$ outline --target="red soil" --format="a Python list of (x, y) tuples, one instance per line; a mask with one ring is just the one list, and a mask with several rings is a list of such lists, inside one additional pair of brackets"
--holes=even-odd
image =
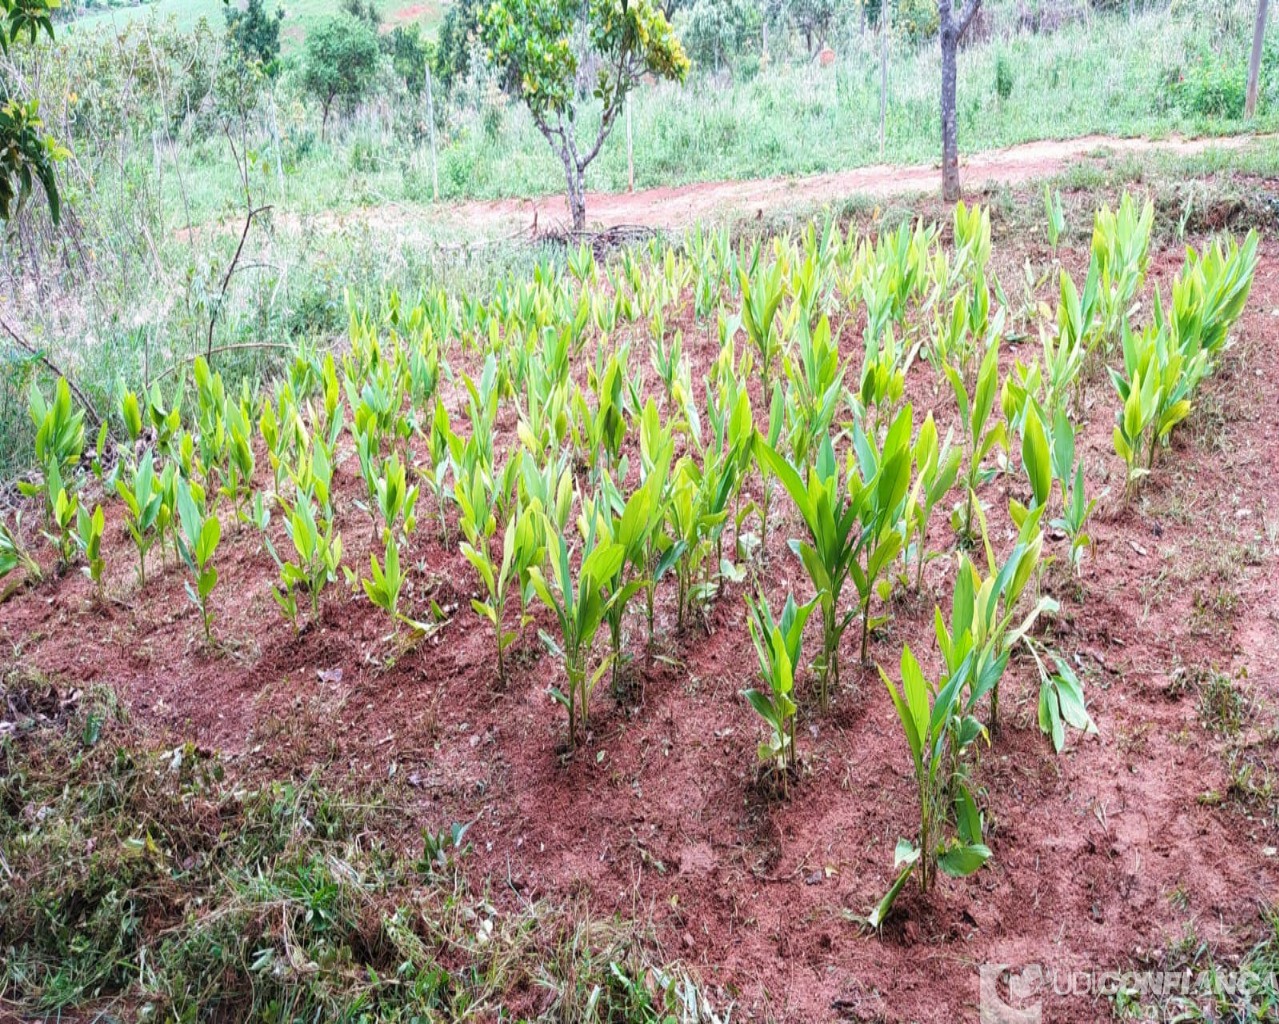
[(389, 13), (390, 20), (398, 24), (404, 24), (416, 21), (434, 20), (438, 18), (440, 8), (437, 2), (420, 2), (408, 4), (394, 9)]
[[(1064, 607), (1049, 628), (1051, 641), (1078, 666), (1101, 736), (1072, 741), (1058, 758), (1035, 726), (1035, 668), (1015, 661), (1004, 684), (1003, 726), (975, 773), (989, 814), (992, 863), (969, 881), (942, 880), (926, 900), (908, 888), (880, 938), (856, 925), (889, 884), (895, 839), (912, 834), (913, 790), (905, 745), (879, 678), (858, 668), (852, 629), (844, 646), (846, 688), (827, 715), (803, 709), (800, 744), (807, 771), (787, 803), (768, 799), (756, 784), (755, 750), (761, 726), (739, 693), (755, 673), (740, 587), (729, 587), (701, 626), (676, 635), (669, 587), (658, 592), (663, 658), (640, 663), (642, 703), (624, 708), (598, 688), (589, 745), (566, 767), (556, 753), (566, 721), (545, 690), (560, 672), (527, 628), (508, 685), (495, 682), (491, 633), (467, 607), (476, 581), (461, 555), (429, 538), (433, 509), (424, 507), (411, 562), (413, 613), (431, 596), (454, 614), (434, 638), (406, 651), (387, 638), (388, 621), (361, 596), (331, 587), (320, 623), (296, 638), (270, 598), (273, 567), (252, 529), (227, 529), (214, 603), (226, 653), (207, 652), (179, 572), (171, 566), (140, 594), (118, 501), (107, 506), (109, 583), (121, 603), (97, 611), (79, 574), (35, 588), (0, 607), (7, 664), (114, 687), (158, 743), (185, 738), (228, 752), (245, 772), (308, 772), (319, 765), (333, 781), (384, 781), (404, 811), (403, 843), (424, 827), (473, 820), (471, 871), (491, 877), (495, 902), (582, 894), (596, 911), (651, 916), (667, 952), (694, 964), (719, 1003), (735, 1002), (734, 1019), (976, 1021), (979, 964), (1041, 962), (1061, 968), (1122, 968), (1165, 949), (1192, 920), (1202, 939), (1229, 953), (1254, 936), (1258, 904), (1279, 894), (1274, 811), (1198, 799), (1228, 789), (1222, 741), (1202, 728), (1195, 695), (1176, 686), (1178, 666), (1248, 670), (1247, 688), (1267, 704), (1279, 695), (1274, 525), (1279, 510), (1279, 243), (1266, 242), (1235, 356), (1227, 359), (1136, 504), (1121, 508), (1122, 468), (1109, 443), (1116, 401), (1100, 377), (1090, 389), (1084, 438), (1091, 494), (1104, 494), (1091, 531), (1097, 542), (1077, 586), (1060, 564), (1045, 580)], [(902, 598), (872, 653), (893, 674), (904, 641), (933, 669), (932, 601), (948, 604), (953, 557), (929, 565), (923, 598)], [(783, 542), (798, 526), (779, 496), (765, 582), (773, 597), (807, 584)], [(339, 467), (347, 564), (367, 564), (369, 521), (350, 505), (359, 473), (352, 455)], [(908, 380), (918, 419), (933, 405), (943, 433), (954, 406), (921, 361)], [(1074, 1024), (1111, 1017), (1107, 1001), (1047, 998), (1044, 1020)], [(1007, 547), (1006, 499), (1021, 483), (1000, 478), (986, 492), (996, 544)], [(1275, 738), (1265, 709), (1247, 729), (1257, 763), (1275, 767)], [(686, 316), (682, 325), (695, 373), (704, 371), (717, 342)], [(1176, 248), (1157, 253), (1149, 278), (1166, 290), (1183, 257)], [(1016, 281), (1025, 254), (996, 243), (1005, 282)], [(933, 548), (954, 544), (940, 508), (930, 529)], [(860, 324), (846, 323), (840, 337), (845, 353), (860, 351)], [(1065, 257), (1078, 277), (1087, 253)], [(504, 408), (498, 431), (511, 433), (511, 412)]]

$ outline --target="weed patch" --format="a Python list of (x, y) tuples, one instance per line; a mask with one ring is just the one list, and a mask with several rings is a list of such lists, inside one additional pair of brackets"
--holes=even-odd
[(404, 855), (381, 838), (392, 808), (328, 792), (313, 779), (294, 784), (236, 778), (221, 758), (187, 744), (164, 752), (144, 749), (109, 692), (67, 692), (43, 680), (13, 676), (0, 687), (5, 720), (0, 738), (0, 932), (4, 995), (22, 1013), (52, 1013), (68, 1007), (126, 1008), (141, 1019), (328, 1020), (452, 1020), (491, 1019), (643, 1021), (713, 1020), (687, 976), (659, 965), (643, 931), (624, 921), (592, 919), (582, 908), (524, 902), (507, 912), (492, 893), (472, 890), (461, 867), (468, 849), (463, 827), (424, 834), (420, 856)]

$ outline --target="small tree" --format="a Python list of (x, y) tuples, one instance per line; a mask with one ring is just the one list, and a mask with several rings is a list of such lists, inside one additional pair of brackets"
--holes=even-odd
[(853, 6), (844, 0), (772, 0), (768, 8), (775, 19), (790, 24), (803, 39), (806, 51), (811, 58), (823, 49), (830, 34), (838, 19)]
[(958, 165), (956, 98), (957, 78), (957, 56), (958, 44), (981, 5), (982, 0), (969, 0), (957, 13), (952, 0), (939, 0), (938, 5), (941, 54), (941, 80), (942, 172), (943, 199), (949, 203), (960, 199), (960, 187)]
[(382, 25), (382, 16), (373, 0), (343, 0), (341, 7), (343, 12), (363, 22), (376, 31)]
[(229, 48), (247, 63), (257, 62), (269, 76), (274, 77), (277, 69), (280, 50), (280, 29), (284, 16), (283, 8), (278, 8), (272, 13), (267, 13), (265, 0), (248, 0), (242, 9), (228, 0), (224, 0), (224, 13)]
[(322, 109), (322, 135), (335, 100), (350, 105), (359, 102), (371, 92), (377, 73), (380, 50), (375, 32), (364, 22), (346, 15), (323, 21), (307, 36), (302, 64), (302, 88), (320, 102)]
[(488, 9), (488, 0), (454, 0), (447, 6), (437, 33), (435, 56), (432, 62), (433, 73), (441, 88), (448, 92), (456, 82), (465, 80), (469, 73), (473, 44), (481, 36), (483, 19)]
[[(67, 152), (45, 131), (36, 99), (26, 99), (7, 81), (0, 85), (0, 221), (7, 221), (14, 217), (33, 190), (34, 182), (38, 180), (44, 189), (53, 223), (59, 223), (60, 205), (54, 166)], [(11, 46), (25, 36), (28, 44), (34, 44), (40, 31), (46, 32), (51, 40), (54, 36), (51, 15), (57, 0), (0, 0), (0, 51), (7, 55)]]
[[(663, 12), (650, 0), (495, 0), (483, 20), (483, 34), (492, 65), (526, 103), (537, 126), (564, 165), (568, 204), (575, 232), (585, 228), (585, 173), (610, 133), (629, 93), (644, 73), (683, 82), (690, 63)], [(589, 56), (600, 64), (594, 94), (602, 105), (600, 124), (592, 144), (582, 153), (577, 136), (583, 97), (578, 85), (578, 71)]]
[(427, 39), (423, 37), (419, 26), (415, 24), (408, 26), (396, 26), (388, 36), (384, 37), (383, 45), (391, 60), (392, 66), (411, 94), (420, 95), (425, 88), (426, 66), (431, 54), (431, 48)]
[(701, 65), (711, 66), (717, 70), (730, 65), (733, 59), (747, 50), (750, 40), (759, 33), (760, 10), (748, 0), (694, 0), (683, 16), (681, 32), (689, 55)]

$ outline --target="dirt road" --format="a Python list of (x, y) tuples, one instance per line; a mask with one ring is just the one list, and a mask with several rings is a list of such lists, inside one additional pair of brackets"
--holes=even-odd
[[(632, 193), (590, 193), (586, 202), (592, 229), (632, 224), (673, 230), (726, 216), (753, 216), (801, 206), (837, 201), (856, 195), (889, 196), (940, 190), (940, 169), (931, 165), (900, 166), (878, 165), (805, 177), (710, 182), (642, 190)], [(1173, 137), (1163, 140), (1087, 136), (1070, 140), (1036, 142), (977, 154), (962, 160), (961, 173), (966, 186), (973, 188), (995, 183), (1013, 183), (1049, 176), (1101, 149), (1114, 154), (1161, 152), (1189, 155), (1209, 149), (1240, 149), (1259, 139), (1255, 136), (1191, 139)], [(457, 226), (490, 234), (537, 226), (542, 229), (567, 221), (564, 197), (554, 195), (528, 200), (477, 201), (443, 206), (437, 213)], [(365, 210), (363, 215), (373, 220), (403, 216), (386, 210)]]
[[(588, 226), (594, 231), (622, 225), (682, 230), (697, 222), (713, 222), (730, 217), (752, 217), (847, 200), (855, 196), (881, 197), (940, 192), (940, 169), (933, 165), (877, 165), (809, 176), (703, 182), (624, 193), (587, 193)], [(307, 214), (281, 210), (272, 217), (276, 231), (320, 230), (338, 232), (357, 227), (366, 228), (402, 244), (438, 243), (441, 235), (480, 241), (566, 226), (568, 218), (563, 195), (553, 194), (535, 198), (416, 205), (392, 202), (345, 211)], [(1011, 184), (1050, 176), (1091, 157), (1151, 153), (1194, 155), (1211, 149), (1236, 150), (1277, 139), (1272, 134), (1187, 139), (1175, 136), (1160, 140), (1092, 135), (1073, 139), (1034, 142), (976, 154), (961, 160), (961, 178), (966, 188), (975, 189), (994, 184)], [(188, 231), (179, 230), (179, 237), (241, 230), (239, 220), (225, 220)]]

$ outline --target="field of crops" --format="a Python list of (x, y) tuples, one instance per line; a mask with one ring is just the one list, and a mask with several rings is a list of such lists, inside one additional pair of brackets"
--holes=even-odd
[[(225, 750), (241, 770), (381, 788), (401, 812), (386, 841), (402, 848), (465, 824), (462, 870), (496, 913), (580, 898), (596, 914), (652, 919), (657, 945), (686, 966), (697, 988), (646, 984), (671, 1013), (609, 1010), (605, 1020), (975, 1020), (979, 964), (1041, 962), (1064, 970), (1169, 965), (1170, 949), (1243, 952), (1276, 885), (1275, 731), (1261, 713), (1275, 655), (1279, 371), (1273, 357), (1279, 250), (1256, 234), (1152, 246), (1152, 206), (1127, 194), (1070, 242), (1060, 198), (1046, 190), (1038, 238), (994, 237), (989, 210), (958, 205), (951, 220), (865, 234), (828, 220), (788, 235), (738, 239), (713, 230), (605, 253), (585, 246), (482, 299), (440, 290), (350, 306), (348, 340), (336, 350), (303, 349), (280, 379), (228, 390), (212, 361), (194, 360), (178, 398), (125, 390), (111, 409), (86, 410), (65, 383), (29, 394), (39, 471), (22, 484), (21, 515), (0, 534), (8, 673), (63, 689), (110, 686), (158, 745)], [(365, 1012), (493, 1021), (499, 1004), (532, 1017), (548, 1009), (527, 993), (498, 993), (482, 1005), (427, 1003), (393, 969), (421, 957), (454, 970), (446, 942), (407, 954), (390, 917), (372, 926), (380, 941), (329, 936), (331, 954), (365, 978)], [(122, 999), (181, 1005), (148, 985), (135, 934), (91, 985), (68, 990), (45, 929), (14, 924), (2, 942), (24, 954), (2, 995), (27, 1008)], [(1140, 997), (1082, 992), (1045, 999), (1045, 1020), (1107, 1020)], [(278, 980), (329, 969), (292, 955), (288, 917), (257, 926)], [(175, 880), (190, 866), (132, 821), (118, 837)], [(0, 863), (24, 878), (24, 845)]]

